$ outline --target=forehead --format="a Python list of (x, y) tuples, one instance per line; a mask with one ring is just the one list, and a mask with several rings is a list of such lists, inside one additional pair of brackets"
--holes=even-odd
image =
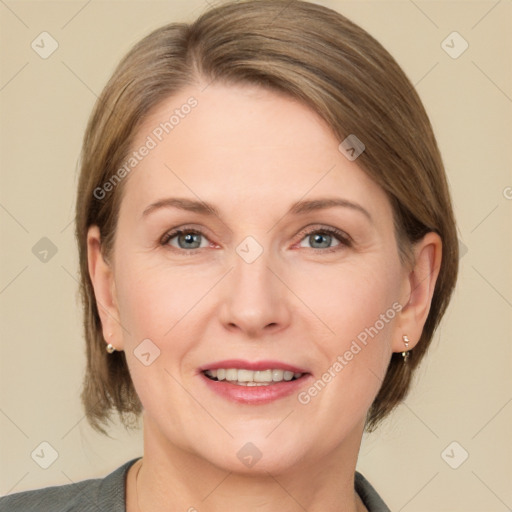
[(259, 209), (285, 203), (291, 203), (304, 197), (329, 194), (366, 202), (369, 210), (390, 209), (384, 193), (358, 166), (356, 161), (349, 161), (338, 149), (340, 142), (323, 120), (307, 106), (283, 94), (253, 86), (227, 85), (211, 85), (202, 91), (199, 87), (191, 86), (161, 103), (147, 117), (136, 134), (133, 151), (145, 146), (150, 147), (130, 173), (123, 201), (133, 208), (143, 209), (148, 203), (166, 195), (201, 198), (220, 205)]

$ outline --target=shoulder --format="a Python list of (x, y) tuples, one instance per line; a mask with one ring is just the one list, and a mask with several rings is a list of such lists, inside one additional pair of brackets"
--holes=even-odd
[(369, 512), (390, 512), (390, 510), (376, 491), (364, 476), (356, 471), (355, 476), (355, 489), (358, 494), (365, 505)]
[(90, 479), (74, 483), (21, 492), (5, 496), (0, 498), (0, 512), (125, 512), (125, 476), (128, 469), (138, 459), (134, 459), (127, 462), (103, 478)]

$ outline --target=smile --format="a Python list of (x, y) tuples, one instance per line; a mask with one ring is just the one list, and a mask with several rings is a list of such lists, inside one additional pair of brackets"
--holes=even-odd
[(296, 380), (302, 377), (303, 373), (280, 369), (253, 370), (230, 368), (219, 368), (211, 370), (205, 370), (203, 373), (210, 379), (216, 381), (227, 381), (233, 384), (243, 386), (269, 386), (279, 382)]

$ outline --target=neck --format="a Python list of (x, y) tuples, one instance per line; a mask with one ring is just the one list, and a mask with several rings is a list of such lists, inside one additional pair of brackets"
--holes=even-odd
[(361, 512), (367, 510), (354, 490), (354, 475), (362, 432), (359, 428), (343, 443), (321, 460), (304, 457), (290, 469), (277, 472), (258, 470), (256, 465), (249, 473), (236, 473), (219, 468), (189, 451), (183, 450), (166, 442), (150, 419), (144, 418), (144, 457), (141, 464), (132, 465), (133, 472), (127, 483), (127, 512), (162, 512), (170, 510), (221, 512), (228, 510), (257, 510), (261, 512), (272, 512), (276, 510), (319, 512)]

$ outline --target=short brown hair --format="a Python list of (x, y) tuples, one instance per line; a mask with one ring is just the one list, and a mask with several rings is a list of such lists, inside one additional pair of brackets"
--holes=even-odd
[(407, 395), (413, 373), (422, 359), (450, 300), (458, 270), (458, 244), (455, 222), (443, 164), (427, 114), (413, 86), (390, 54), (366, 31), (331, 9), (303, 1), (253, 0), (225, 3), (204, 13), (193, 24), (173, 23), (155, 30), (133, 47), (120, 63), (97, 101), (84, 136), (76, 211), (76, 233), (79, 251), (87, 361), (82, 398), (88, 420), (96, 430), (106, 433), (103, 427), (116, 409), (126, 427), (143, 409), (132, 382), (123, 351), (107, 354), (87, 260), (87, 230), (92, 224), (99, 227), (102, 239), (102, 253), (107, 260), (112, 249), (125, 179), (109, 194), (99, 199), (94, 191), (112, 178), (126, 157), (138, 128), (147, 113), (165, 99), (201, 79), (207, 83), (215, 81), (231, 84), (254, 84), (287, 94), (305, 103), (322, 117), (341, 141), (353, 133), (366, 145), (357, 163), (386, 193), (392, 205), (401, 262), (409, 261), (413, 244), (432, 230), (442, 238), (442, 262), (429, 313), (421, 337), (406, 365), (399, 354), (393, 354), (383, 384), (368, 413), (366, 427), (369, 432)]

